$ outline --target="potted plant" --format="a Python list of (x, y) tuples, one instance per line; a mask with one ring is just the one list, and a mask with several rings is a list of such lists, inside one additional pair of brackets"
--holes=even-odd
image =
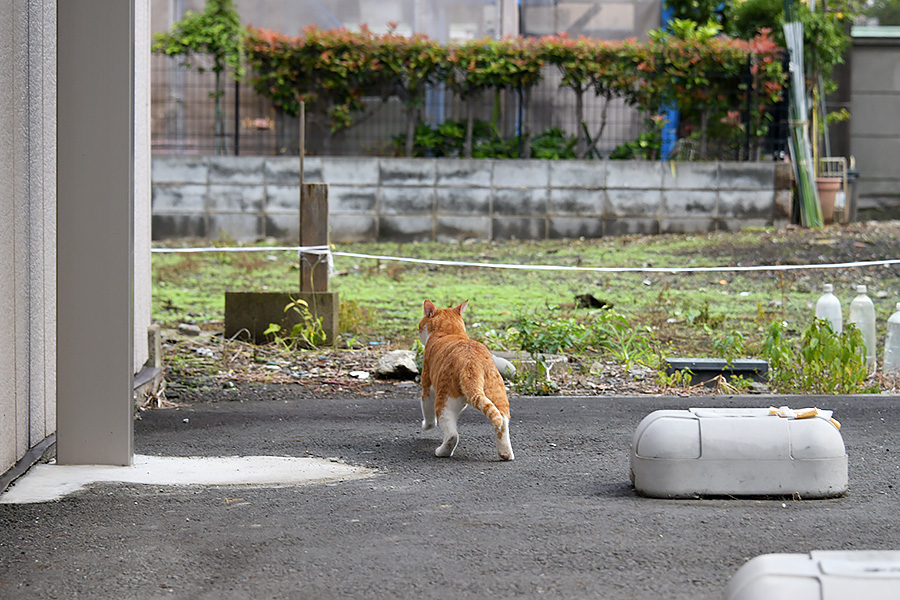
[[(780, 0), (746, 0), (734, 5), (732, 18), (728, 24), (731, 34), (746, 39), (755, 34), (762, 28), (773, 28), (778, 45), (786, 47), (783, 25), (787, 22), (799, 22), (803, 24), (803, 55), (806, 72), (806, 90), (810, 108), (807, 120), (812, 148), (812, 158), (818, 175), (820, 171), (820, 160), (825, 148), (826, 122), (835, 122), (849, 118), (849, 113), (844, 109), (828, 114), (825, 109), (825, 96), (836, 89), (837, 85), (832, 76), (834, 66), (843, 63), (844, 53), (850, 43), (845, 24), (850, 21), (850, 15), (842, 12), (830, 12), (824, 9), (811, 9), (809, 5), (799, 2), (784, 2)], [(830, 222), (833, 214), (835, 196), (841, 185), (843, 179), (830, 177), (816, 177), (823, 219), (826, 223)], [(785, 18), (785, 6), (789, 12)]]

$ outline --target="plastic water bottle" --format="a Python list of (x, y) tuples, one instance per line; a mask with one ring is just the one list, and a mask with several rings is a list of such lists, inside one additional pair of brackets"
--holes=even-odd
[(896, 305), (896, 311), (888, 318), (884, 353), (883, 372), (884, 374), (900, 371), (900, 301)]
[(836, 335), (840, 335), (842, 331), (842, 310), (840, 301), (833, 293), (833, 284), (827, 283), (823, 285), (824, 294), (818, 299), (815, 309), (815, 317), (821, 319), (829, 321), (832, 329)]
[(866, 350), (866, 362), (867, 368), (871, 373), (876, 369), (876, 354), (875, 321), (875, 310), (873, 302), (867, 295), (867, 287), (864, 285), (857, 285), (857, 295), (850, 304), (849, 321), (857, 326), (862, 333)]

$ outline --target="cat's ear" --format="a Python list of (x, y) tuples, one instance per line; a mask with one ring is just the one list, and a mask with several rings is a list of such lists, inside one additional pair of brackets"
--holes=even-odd
[(423, 308), (425, 317), (430, 317), (436, 312), (436, 308), (434, 304), (429, 300), (425, 300)]
[(467, 306), (468, 300), (463, 301), (461, 304), (454, 308), (454, 311), (461, 316), (464, 310)]

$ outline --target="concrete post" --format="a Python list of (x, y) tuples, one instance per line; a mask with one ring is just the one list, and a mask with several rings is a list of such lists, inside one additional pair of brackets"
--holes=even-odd
[(57, 459), (60, 464), (131, 465), (133, 450), (133, 395), (134, 147), (134, 1), (81, 0), (58, 3), (58, 213), (57, 442)]

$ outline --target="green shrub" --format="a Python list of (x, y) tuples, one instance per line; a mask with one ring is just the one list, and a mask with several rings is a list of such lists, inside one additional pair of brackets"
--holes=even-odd
[(828, 321), (815, 319), (801, 336), (799, 350), (786, 338), (785, 325), (780, 322), (773, 322), (770, 326), (763, 350), (770, 367), (770, 383), (776, 392), (784, 393), (850, 394), (875, 392), (877, 387), (868, 382), (863, 336), (858, 328), (851, 324), (839, 335), (834, 333)]

